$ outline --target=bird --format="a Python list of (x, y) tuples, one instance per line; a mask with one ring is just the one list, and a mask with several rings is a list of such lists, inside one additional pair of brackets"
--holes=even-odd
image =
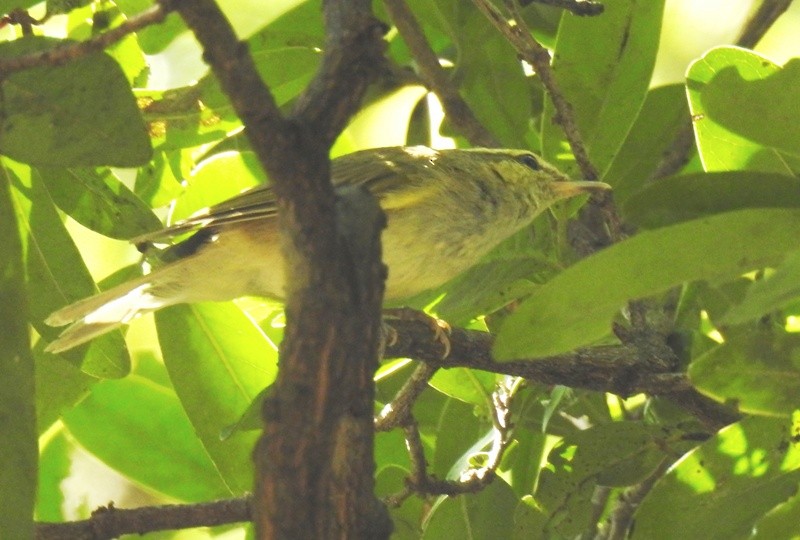
[[(388, 269), (384, 300), (396, 302), (442, 285), (479, 262), (491, 249), (530, 223), (555, 202), (574, 196), (611, 189), (609, 185), (594, 181), (573, 181), (533, 152), (525, 150), (476, 148), (436, 150), (422, 145), (361, 150), (332, 160), (330, 177), (336, 190), (360, 185), (376, 197), (388, 221), (382, 236), (383, 259)], [(44, 321), (51, 326), (69, 326), (44, 350), (54, 353), (67, 351), (145, 314), (174, 304), (207, 301), (225, 301), (248, 295), (283, 300), (286, 279), (279, 237), (276, 194), (267, 183), (250, 189), (172, 225), (130, 240), (145, 253), (152, 269), (147, 274), (57, 310)]]

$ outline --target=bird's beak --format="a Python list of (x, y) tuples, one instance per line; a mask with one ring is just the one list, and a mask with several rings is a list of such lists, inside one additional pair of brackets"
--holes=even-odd
[(563, 199), (572, 197), (583, 194), (591, 194), (597, 192), (607, 191), (611, 189), (611, 186), (603, 182), (591, 181), (561, 181), (557, 182), (553, 182), (550, 186), (556, 199)]

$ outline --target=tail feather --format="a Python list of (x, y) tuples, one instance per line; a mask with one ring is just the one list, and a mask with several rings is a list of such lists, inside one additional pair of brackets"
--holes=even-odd
[(175, 303), (176, 299), (158, 296), (153, 293), (153, 274), (122, 284), (106, 291), (67, 306), (51, 314), (45, 321), (49, 326), (58, 326), (71, 325), (55, 340), (48, 344), (46, 351), (56, 353), (73, 348), (131, 321), (141, 315)]

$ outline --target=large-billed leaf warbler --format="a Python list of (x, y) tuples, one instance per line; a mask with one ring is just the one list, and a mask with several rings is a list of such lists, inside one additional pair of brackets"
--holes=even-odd
[[(335, 187), (363, 185), (377, 198), (387, 217), (388, 225), (382, 235), (383, 258), (388, 268), (385, 298), (393, 302), (441, 285), (477, 263), (488, 251), (525, 226), (557, 200), (610, 187), (598, 182), (572, 181), (536, 155), (524, 150), (492, 149), (433, 150), (426, 147), (393, 147), (360, 151), (332, 161), (332, 180)], [(269, 186), (258, 186), (169, 227), (133, 240), (153, 257), (153, 270), (148, 274), (56, 311), (45, 321), (52, 326), (71, 324), (46, 350), (53, 352), (65, 351), (132, 320), (136, 316), (178, 303), (228, 300), (249, 294), (281, 299), (284, 295), (284, 266), (279, 245), (276, 196)], [(195, 233), (186, 239), (160, 250), (152, 246), (191, 232)]]

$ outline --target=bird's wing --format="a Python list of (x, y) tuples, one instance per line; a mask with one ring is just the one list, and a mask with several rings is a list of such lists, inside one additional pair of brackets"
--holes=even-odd
[[(427, 175), (420, 174), (430, 163), (424, 158), (410, 159), (406, 149), (398, 147), (358, 152), (333, 160), (331, 173), (334, 187), (363, 186), (381, 200), (391, 193), (393, 200), (405, 205), (408, 196), (420, 197), (424, 195), (417, 185), (416, 189), (409, 189)], [(217, 228), (248, 221), (273, 218), (277, 216), (277, 198), (270, 185), (260, 185), (199, 212), (168, 227), (142, 235), (131, 240), (136, 246), (168, 241), (178, 236), (202, 229)]]

